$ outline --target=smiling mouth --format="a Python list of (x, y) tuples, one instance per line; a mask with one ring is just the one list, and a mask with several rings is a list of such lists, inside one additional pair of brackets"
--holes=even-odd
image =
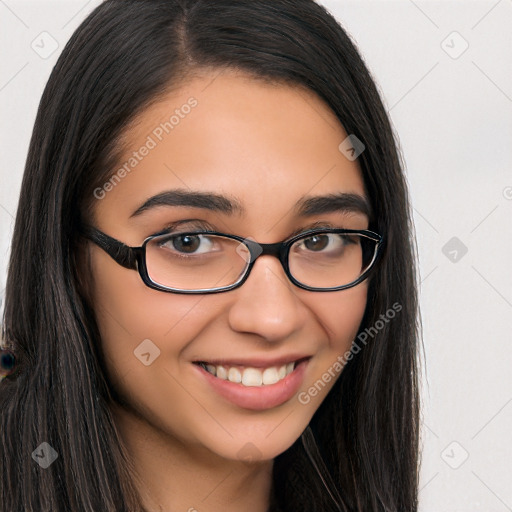
[(274, 384), (284, 379), (303, 361), (310, 359), (310, 357), (306, 357), (299, 360), (280, 365), (276, 365), (263, 368), (259, 368), (248, 366), (232, 365), (228, 364), (220, 365), (216, 365), (202, 361), (193, 362), (217, 378), (249, 387), (254, 386), (266, 386)]

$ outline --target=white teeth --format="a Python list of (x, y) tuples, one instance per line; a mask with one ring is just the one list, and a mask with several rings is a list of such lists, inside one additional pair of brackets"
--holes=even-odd
[[(265, 369), (262, 375), (262, 380), (263, 384), (267, 385), (269, 384), (273, 384), (279, 381), (280, 379), (278, 372), (276, 368), (269, 368)], [(285, 375), (281, 377), (282, 379)]]
[(242, 377), (241, 373), (237, 368), (233, 367), (232, 366), (229, 370), (228, 375), (228, 380), (232, 382), (239, 383), (242, 381)]
[(201, 363), (202, 366), (210, 373), (218, 378), (236, 383), (240, 383), (245, 386), (260, 386), (273, 384), (283, 379), (293, 371), (295, 366), (294, 361), (279, 367), (271, 367), (264, 369), (249, 367), (245, 368), (241, 371), (235, 367), (228, 367), (220, 365), (216, 366), (208, 363)]
[(262, 381), (262, 372), (254, 368), (247, 368), (243, 371), (242, 382), (245, 386), (261, 386), (263, 382)]
[[(216, 374), (213, 372), (211, 372), (219, 378), (225, 380), (229, 379), (228, 378), (228, 373), (225, 367), (220, 365), (216, 367)], [(207, 370), (209, 366), (214, 366), (212, 365), (207, 365)], [(214, 368), (215, 370), (215, 365)]]

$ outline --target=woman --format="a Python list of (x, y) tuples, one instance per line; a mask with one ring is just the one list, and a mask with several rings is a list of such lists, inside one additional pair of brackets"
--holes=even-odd
[(221, 510), (274, 511), (417, 511), (419, 424), (417, 349), (417, 297), (407, 189), (390, 124), (369, 72), (347, 35), (325, 9), (309, 0), (291, 1), (106, 0), (81, 24), (60, 56), (44, 92), (32, 136), (18, 208), (6, 292), (3, 335), (5, 345), (16, 357), (15, 370), (0, 382), (2, 414), (1, 499), (5, 510), (98, 511)]

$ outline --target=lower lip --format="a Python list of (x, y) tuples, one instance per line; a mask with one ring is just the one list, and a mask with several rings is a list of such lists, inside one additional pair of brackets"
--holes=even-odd
[(192, 364), (199, 373), (214, 389), (219, 394), (237, 406), (247, 409), (260, 411), (272, 408), (280, 405), (287, 401), (294, 396), (300, 387), (304, 380), (305, 371), (309, 361), (309, 359), (300, 362), (292, 372), (283, 379), (271, 385), (253, 386), (245, 386), (240, 383), (235, 383), (222, 379), (216, 377), (197, 364)]

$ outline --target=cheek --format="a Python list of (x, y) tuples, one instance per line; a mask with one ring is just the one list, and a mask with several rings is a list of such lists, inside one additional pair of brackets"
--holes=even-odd
[(124, 376), (129, 372), (133, 375), (138, 375), (144, 367), (139, 355), (149, 351), (151, 359), (162, 356), (162, 361), (165, 359), (176, 360), (182, 351), (212, 319), (216, 312), (213, 307), (205, 308), (200, 296), (166, 293), (147, 287), (142, 281), (138, 272), (122, 268), (98, 253), (92, 266), (93, 273), (92, 302), (101, 339), (103, 354), (111, 377)]
[(309, 378), (298, 397), (300, 403), (306, 405), (311, 415), (319, 406), (343, 371), (349, 351), (356, 336), (365, 311), (367, 299), (367, 286), (364, 282), (356, 287), (338, 292), (332, 292), (333, 297), (329, 297), (330, 293), (326, 293), (316, 301), (314, 310), (319, 324), (323, 328), (327, 342), (314, 358), (310, 361)]
[(335, 349), (343, 349), (350, 346), (357, 333), (366, 308), (367, 298), (367, 284), (364, 282), (355, 287), (337, 292), (332, 292), (333, 297), (328, 297), (329, 293), (325, 292), (326, 298), (318, 300), (315, 310), (318, 320), (325, 330), (329, 341), (330, 348)]

